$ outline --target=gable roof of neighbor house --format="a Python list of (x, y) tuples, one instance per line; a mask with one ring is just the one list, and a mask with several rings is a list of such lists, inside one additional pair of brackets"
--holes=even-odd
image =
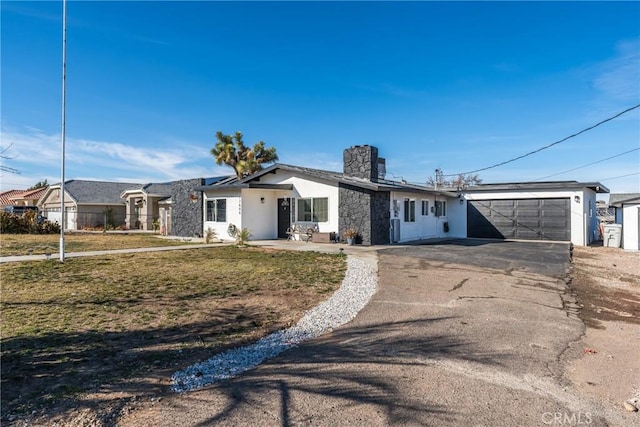
[(488, 191), (537, 191), (560, 190), (580, 190), (586, 188), (590, 189), (598, 193), (609, 193), (609, 189), (605, 186), (598, 182), (559, 181), (552, 181), (548, 182), (530, 182), (510, 183), (482, 184), (474, 185), (464, 189), (464, 193), (470, 193)]
[(126, 189), (121, 193), (120, 197), (124, 198), (127, 193), (142, 193), (146, 194), (150, 196), (159, 197), (164, 197), (166, 198), (171, 196), (171, 183), (148, 183), (143, 185), (138, 184)]
[(48, 187), (41, 187), (36, 189), (25, 191), (19, 195), (9, 197), (14, 200), (33, 200), (37, 201), (43, 196), (48, 188)]
[(314, 178), (336, 183), (345, 184), (364, 189), (376, 191), (394, 191), (417, 192), (433, 194), (443, 194), (452, 197), (456, 197), (456, 195), (447, 191), (439, 191), (423, 186), (401, 182), (386, 180), (381, 180), (374, 182), (367, 179), (349, 176), (342, 173), (291, 165), (276, 163), (276, 164), (257, 172), (240, 180), (235, 176), (228, 177), (211, 185), (202, 186), (195, 189), (202, 191), (226, 188), (256, 188), (279, 189), (287, 190), (292, 188), (292, 184), (260, 184), (260, 178), (265, 175), (270, 173), (274, 173), (278, 170), (282, 170), (291, 172), (295, 174), (304, 175)]
[[(119, 196), (126, 190), (132, 188), (139, 188), (141, 184), (135, 183), (112, 182), (100, 181), (78, 180), (65, 181), (65, 192), (78, 204), (124, 205), (125, 201)], [(46, 194), (41, 198), (44, 199), (54, 189), (60, 189), (60, 182), (50, 186)]]
[(17, 200), (39, 200), (41, 196), (45, 193), (48, 187), (41, 187), (36, 189), (28, 190), (11, 190), (0, 193), (0, 205), (4, 206), (15, 205)]
[(611, 194), (609, 198), (609, 205), (611, 206), (620, 208), (623, 204), (630, 203), (640, 203), (640, 193), (619, 193), (615, 194)]
[(18, 196), (24, 193), (26, 191), (24, 190), (10, 190), (0, 193), (0, 205), (5, 206), (14, 205), (14, 196)]

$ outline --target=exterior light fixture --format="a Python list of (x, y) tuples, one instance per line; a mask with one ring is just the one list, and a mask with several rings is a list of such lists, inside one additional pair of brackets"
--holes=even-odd
[(576, 203), (580, 203), (580, 196), (578, 195), (577, 194), (574, 198), (574, 200)]
[(190, 194), (189, 193), (189, 198), (192, 203), (197, 203), (198, 199), (198, 194), (194, 192)]
[(264, 204), (265, 203), (265, 199), (266, 198), (262, 197), (260, 199), (261, 204)]

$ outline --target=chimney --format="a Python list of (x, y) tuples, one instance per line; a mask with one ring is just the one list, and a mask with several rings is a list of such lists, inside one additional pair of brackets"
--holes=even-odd
[(343, 151), (343, 169), (344, 175), (354, 177), (366, 179), (373, 182), (377, 182), (379, 178), (384, 179), (385, 169), (385, 159), (378, 157), (378, 148), (366, 144), (361, 146), (353, 146)]

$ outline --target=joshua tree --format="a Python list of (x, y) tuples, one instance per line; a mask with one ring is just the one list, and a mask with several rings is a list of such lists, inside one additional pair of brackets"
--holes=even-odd
[(239, 180), (240, 179), (263, 169), (263, 165), (269, 163), (277, 161), (278, 158), (275, 147), (266, 148), (263, 140), (257, 143), (251, 148), (245, 145), (242, 139), (243, 135), (239, 131), (232, 135), (226, 135), (219, 131), (216, 134), (217, 142), (211, 153), (214, 157), (218, 165), (225, 164), (233, 168)]

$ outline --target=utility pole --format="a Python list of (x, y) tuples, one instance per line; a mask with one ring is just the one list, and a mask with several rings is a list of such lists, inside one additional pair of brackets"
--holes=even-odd
[(443, 180), (443, 173), (441, 169), (437, 168), (435, 170), (434, 189), (437, 190), (439, 184), (442, 184)]
[(61, 140), (61, 184), (60, 191), (61, 213), (61, 226), (59, 250), (59, 258), (62, 263), (65, 259), (65, 241), (64, 237), (66, 216), (65, 213), (65, 142), (66, 120), (66, 0), (63, 0), (63, 35), (62, 58), (62, 117)]

